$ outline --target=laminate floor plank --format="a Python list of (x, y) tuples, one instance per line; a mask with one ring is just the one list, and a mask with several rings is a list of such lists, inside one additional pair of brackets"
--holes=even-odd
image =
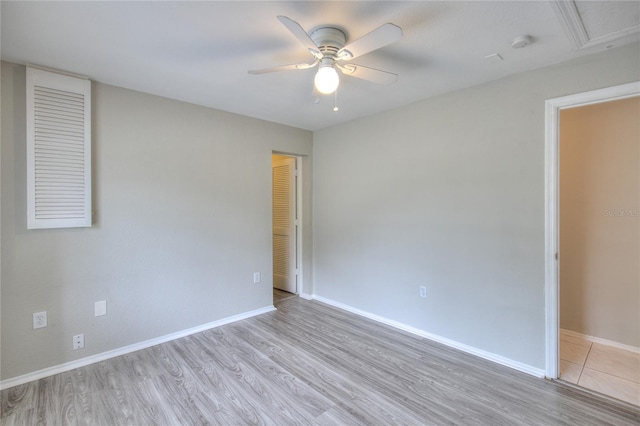
[[(202, 378), (208, 377), (212, 378), (212, 382), (202, 382), (203, 386), (215, 386), (219, 384), (225, 385), (220, 394), (226, 396), (233, 404), (238, 414), (244, 417), (246, 421), (250, 423), (260, 421), (260, 417), (257, 413), (267, 413), (262, 415), (268, 424), (284, 424), (303, 423), (309, 414), (298, 412), (296, 405), (291, 405), (287, 399), (282, 396), (283, 390), (271, 381), (265, 379), (264, 373), (253, 366), (251, 357), (241, 357), (235, 348), (225, 343), (219, 330), (211, 330), (189, 338), (192, 342), (192, 348), (198, 347), (198, 341), (209, 359), (217, 360), (211, 369), (203, 371)], [(206, 374), (213, 372), (213, 376)]]
[(290, 404), (288, 400), (282, 397), (282, 389), (269, 380), (265, 380), (264, 375), (251, 365), (249, 358), (244, 358), (237, 355), (232, 347), (222, 344), (223, 339), (221, 330), (210, 330), (204, 335), (211, 335), (218, 331), (215, 345), (209, 338), (209, 348), (218, 364), (223, 366), (223, 373), (228, 379), (228, 383), (246, 398), (244, 404), (253, 406), (257, 412), (264, 412), (276, 424), (291, 424), (302, 423), (310, 415), (299, 410), (300, 404)]
[(215, 335), (225, 346), (223, 350), (243, 359), (248, 363), (252, 370), (270, 389), (271, 393), (282, 396), (287, 401), (296, 401), (295, 406), (304, 409), (305, 414), (315, 417), (333, 406), (331, 402), (305, 384), (275, 362), (265, 354), (255, 350), (252, 346), (236, 336), (241, 334), (242, 327), (229, 327), (229, 333), (214, 333), (219, 330), (211, 330), (202, 334), (201, 338), (210, 338)]
[(33, 401), (37, 399), (36, 389), (40, 381), (28, 383), (10, 388), (2, 392), (2, 413), (0, 424), (14, 424), (18, 425), (25, 424), (35, 424), (34, 411), (34, 406)]
[[(347, 368), (361, 375), (365, 371), (373, 369), (375, 374), (367, 373), (373, 377), (382, 376), (393, 379), (384, 381), (387, 383), (400, 382), (399, 386), (417, 386), (426, 384), (416, 379), (428, 371), (412, 360), (403, 359), (403, 354), (398, 354), (394, 357), (392, 352), (386, 352), (384, 348), (377, 347), (370, 339), (358, 339), (333, 329), (327, 329), (326, 336), (335, 335), (340, 344), (333, 352), (345, 352), (341, 355), (337, 355), (336, 364), (344, 366), (349, 362), (353, 363)], [(323, 332), (316, 328), (317, 333), (313, 335), (307, 343), (311, 346), (319, 344), (318, 339), (320, 339)], [(451, 371), (447, 369), (431, 380), (434, 384), (438, 384), (435, 379), (448, 380)], [(432, 370), (436, 373), (440, 370)], [(305, 337), (300, 337), (299, 341)], [(358, 356), (353, 356), (354, 352)], [(442, 364), (437, 366), (441, 368)]]
[(278, 310), (37, 381), (3, 390), (0, 394), (1, 425), (8, 425), (279, 425), (617, 425), (640, 425), (640, 408), (580, 390), (561, 383), (534, 378), (528, 375), (318, 302), (293, 297), (276, 302)]
[[(326, 393), (328, 397), (333, 399), (336, 406), (346, 415), (350, 416), (360, 424), (422, 424), (422, 418), (414, 411), (404, 409), (403, 405), (391, 400), (382, 392), (369, 387), (356, 376), (345, 375), (339, 367), (308, 356), (303, 352), (293, 351), (273, 355), (274, 360), (282, 365), (286, 365), (288, 369), (300, 377), (306, 377), (310, 386), (314, 387), (320, 392)], [(430, 416), (432, 420), (439, 419), (442, 421), (433, 424), (443, 424), (447, 416), (441, 413), (441, 406), (432, 411)]]
[[(342, 346), (338, 348), (331, 348), (332, 357), (321, 360), (333, 364), (335, 370), (343, 376), (349, 377), (350, 381), (361, 382), (362, 387), (377, 389), (379, 393), (383, 393), (400, 404), (410, 412), (418, 412), (427, 410), (431, 413), (442, 412), (443, 418), (454, 419), (457, 424), (465, 423), (465, 419), (472, 419), (471, 424), (488, 423), (496, 424), (496, 417), (489, 406), (472, 403), (474, 399), (473, 393), (456, 391), (451, 393), (448, 384), (449, 378), (445, 375), (441, 375), (441, 381), (435, 380), (420, 381), (415, 379), (411, 374), (400, 374), (404, 371), (409, 370), (406, 366), (402, 368), (395, 367), (396, 373), (388, 371), (385, 365), (372, 357), (365, 356), (366, 352), (361, 352), (362, 346), (355, 344), (356, 348), (350, 347), (353, 342), (346, 339), (340, 339)], [(318, 334), (311, 336), (306, 334), (300, 335), (294, 344), (307, 349), (320, 345), (324, 331), (317, 330)], [(513, 424), (514, 419), (505, 419), (504, 424)], [(440, 400), (444, 397), (448, 403), (443, 405)], [(287, 335), (294, 333), (292, 329), (288, 329)], [(331, 334), (333, 330), (327, 329), (326, 333)]]
[[(284, 340), (284, 336), (262, 330), (261, 335), (248, 338), (258, 347), (269, 347), (270, 355), (278, 365), (282, 365), (295, 376), (301, 378), (313, 388), (322, 393), (336, 404), (349, 412), (364, 424), (377, 424), (383, 419), (391, 419), (386, 424), (419, 424), (419, 418), (404, 410), (396, 404), (391, 403), (378, 392), (373, 391), (359, 383), (360, 379), (356, 376), (350, 377), (342, 371), (343, 367), (338, 364), (326, 362), (310, 354), (306, 351), (298, 348), (299, 342), (288, 343)], [(268, 341), (272, 341), (279, 345), (277, 349), (269, 345)], [(245, 329), (244, 336), (247, 340), (246, 328), (250, 328), (249, 324)]]
[(78, 425), (90, 425), (94, 419), (93, 407), (95, 403), (94, 399), (97, 394), (97, 391), (90, 391), (90, 381), (86, 379), (92, 366), (88, 366), (83, 368), (79, 368), (71, 372), (70, 376), (73, 383), (74, 393), (74, 399), (75, 413)]
[[(418, 358), (422, 357), (427, 349), (423, 343), (424, 339), (404, 331), (371, 321), (361, 321), (362, 318), (352, 313), (336, 309), (324, 304), (318, 303), (314, 313), (322, 323), (329, 323), (345, 325), (345, 329), (352, 333), (357, 333), (363, 336), (367, 339), (371, 340), (371, 332), (375, 331), (376, 341), (378, 344), (385, 345), (395, 349), (403, 355)], [(288, 303), (278, 307), (280, 311), (292, 315), (306, 317), (305, 313), (305, 307), (300, 304)], [(429, 343), (433, 343), (437, 346), (447, 347), (430, 341)]]
[[(235, 424), (259, 424), (261, 417), (259, 411), (249, 403), (243, 395), (236, 390), (236, 386), (234, 386), (216, 363), (211, 363), (204, 366), (201, 371), (203, 381), (210, 384), (208, 391), (202, 392), (192, 397), (196, 399), (196, 406), (203, 406), (207, 400), (213, 401), (213, 405), (207, 408), (213, 411), (211, 419), (211, 424), (217, 424), (214, 420), (219, 419), (222, 421), (229, 418), (233, 419)], [(174, 398), (172, 391), (164, 396), (169, 400)]]
[[(413, 380), (409, 375), (418, 374), (413, 377), (420, 377), (419, 373), (414, 373), (410, 368), (397, 365), (393, 368), (398, 374), (384, 370), (384, 362), (381, 369), (373, 373), (364, 374), (363, 370), (367, 368), (367, 364), (375, 364), (377, 360), (369, 358), (365, 364), (351, 365), (346, 369), (358, 371), (358, 375), (369, 379), (368, 385), (377, 389), (383, 389), (387, 392), (392, 392), (397, 396), (401, 392), (405, 393), (404, 400), (405, 406), (411, 399), (415, 405), (428, 401), (432, 403), (438, 400), (441, 395), (447, 395), (448, 388), (455, 389), (454, 383), (448, 384), (450, 380), (447, 372), (437, 375), (439, 376), (418, 381)], [(481, 388), (475, 395), (471, 392), (462, 393), (457, 391), (454, 395), (448, 397), (450, 402), (455, 402), (448, 405), (458, 407), (456, 412), (448, 415), (461, 419), (467, 417), (475, 419), (474, 422), (482, 421), (482, 415), (490, 415), (490, 411), (486, 405), (469, 404), (473, 399), (482, 398), (484, 392)], [(336, 364), (343, 366), (347, 365), (343, 359)], [(474, 406), (483, 408), (478, 412), (474, 410)], [(421, 409), (415, 406), (406, 407), (410, 409)], [(442, 404), (435, 404), (437, 407), (431, 407), (432, 411)], [(400, 382), (400, 386), (394, 386), (395, 382)], [(407, 373), (402, 377), (401, 373)], [(402, 391), (404, 385), (407, 388)], [(412, 391), (407, 394), (406, 390)], [(492, 402), (488, 400), (482, 402)], [(511, 423), (511, 419), (506, 423)], [(415, 398), (410, 398), (415, 395)]]
[[(446, 376), (452, 374), (456, 376), (456, 381), (464, 383), (465, 393), (482, 403), (482, 412), (488, 412), (492, 406), (506, 415), (509, 411), (503, 408), (505, 402), (512, 401), (514, 405), (526, 398), (537, 389), (526, 386), (518, 376), (521, 374), (467, 354), (461, 354), (457, 351), (441, 346), (435, 359), (447, 359), (446, 352), (451, 354), (450, 367), (446, 367), (446, 375), (439, 374), (443, 363), (439, 362), (438, 368), (432, 368), (428, 371), (415, 371), (410, 374), (425, 375), (425, 379), (446, 387), (452, 387), (451, 379)], [(536, 413), (535, 417), (530, 414), (524, 415), (512, 410), (511, 414), (505, 421), (509, 423), (520, 421), (526, 423), (537, 418), (539, 423), (547, 423), (554, 418), (544, 413)], [(332, 321), (324, 318), (322, 328), (316, 328), (317, 333), (323, 334), (326, 329), (328, 334), (335, 333), (339, 341), (344, 336), (342, 332), (329, 329), (326, 325)], [(426, 399), (435, 393), (440, 394), (443, 389), (429, 389), (425, 394), (420, 387), (410, 387), (411, 391)], [(451, 402), (465, 406), (470, 401), (456, 400), (459, 396), (453, 395), (445, 398)], [(368, 330), (368, 334), (379, 335), (379, 329), (387, 327), (378, 323), (371, 326), (376, 330)], [(354, 339), (353, 343), (361, 350), (367, 351), (366, 347), (368, 341), (359, 342)], [(494, 382), (499, 384), (487, 398), (486, 388), (491, 387)], [(405, 371), (401, 366), (396, 364), (392, 370), (394, 374)], [(505, 379), (518, 384), (518, 386), (504, 386)], [(366, 359), (366, 365), (375, 366), (376, 362), (374, 359)], [(348, 322), (351, 318), (347, 315), (338, 320)], [(549, 402), (552, 403), (556, 396), (551, 393)], [(474, 368), (483, 365), (487, 370)], [(425, 362), (433, 358), (424, 356)], [(477, 420), (482, 421), (482, 417), (478, 415)], [(464, 371), (474, 373), (465, 375)], [(348, 343), (343, 339), (342, 344)], [(380, 386), (376, 382), (374, 386)]]

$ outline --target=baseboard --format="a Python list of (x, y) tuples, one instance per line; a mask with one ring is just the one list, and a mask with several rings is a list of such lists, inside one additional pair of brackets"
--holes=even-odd
[(297, 295), (300, 297), (307, 300), (312, 300), (314, 299), (314, 295), (313, 294), (303, 293), (301, 292)]
[(2, 390), (19, 385), (92, 364), (164, 343), (217, 327), (276, 310), (272, 304), (266, 307), (221, 319), (213, 322), (169, 334), (141, 342), (83, 358), (54, 366), (16, 377), (0, 381), (0, 390)]
[(434, 334), (425, 331), (369, 312), (364, 311), (336, 301), (320, 296), (314, 295), (313, 299), (318, 301), (390, 326), (413, 334), (445, 345), (479, 357), (505, 366), (531, 375), (540, 378), (545, 378), (545, 371), (541, 369), (480, 349)]
[(609, 340), (587, 335), (577, 332), (569, 330), (564, 329), (560, 329), (560, 334), (565, 335), (570, 337), (574, 337), (578, 338), (592, 342), (597, 343), (616, 348), (640, 354), (640, 348)]

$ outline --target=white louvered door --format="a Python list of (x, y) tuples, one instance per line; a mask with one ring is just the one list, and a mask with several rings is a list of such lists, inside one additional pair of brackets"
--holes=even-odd
[(91, 226), (91, 123), (90, 118), (91, 84), (88, 80), (31, 68), (27, 68), (27, 208), (29, 229), (42, 228), (82, 227)]
[(273, 162), (272, 174), (273, 181), (273, 287), (293, 293), (297, 293), (296, 236), (295, 213), (295, 158), (279, 158)]

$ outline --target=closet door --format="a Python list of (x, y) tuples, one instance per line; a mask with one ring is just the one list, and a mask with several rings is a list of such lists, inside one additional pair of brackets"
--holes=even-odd
[(279, 158), (273, 162), (272, 176), (273, 181), (273, 287), (293, 293), (297, 293), (296, 276), (296, 254), (295, 245), (296, 241), (295, 210), (295, 158)]

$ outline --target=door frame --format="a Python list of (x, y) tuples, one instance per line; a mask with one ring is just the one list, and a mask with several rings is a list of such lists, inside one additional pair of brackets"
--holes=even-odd
[(558, 254), (559, 248), (559, 143), (560, 110), (640, 96), (640, 81), (635, 82), (566, 96), (546, 100), (545, 105), (545, 326), (546, 330), (545, 337), (546, 348), (545, 353), (545, 376), (550, 379), (557, 379), (559, 375), (559, 264)]
[[(296, 294), (300, 296), (304, 294), (304, 287), (303, 250), (303, 207), (302, 178), (303, 174), (302, 169), (303, 165), (302, 156), (274, 150), (271, 154), (289, 157), (295, 159), (295, 170), (294, 174), (295, 190), (296, 230), (295, 242), (296, 252), (296, 263), (298, 267), (297, 276)], [(272, 261), (273, 259), (273, 247), (272, 249)]]

